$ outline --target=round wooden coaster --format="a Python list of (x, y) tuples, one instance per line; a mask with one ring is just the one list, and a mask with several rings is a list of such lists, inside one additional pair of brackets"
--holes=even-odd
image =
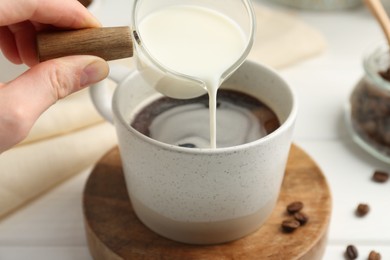
[[(138, 220), (133, 210), (127, 193), (118, 149), (116, 148), (107, 153), (97, 164), (86, 183), (83, 200), (86, 234), (91, 254), (94, 259), (200, 259), (243, 259), (247, 260), (254, 259), (321, 259), (326, 245), (326, 238), (331, 212), (331, 195), (325, 178), (318, 166), (303, 150), (294, 145), (291, 149), (288, 163), (278, 202), (272, 214), (265, 224), (256, 232), (243, 238), (230, 243), (208, 246), (196, 246), (176, 242), (163, 238), (147, 228)], [(300, 227), (292, 233), (284, 233), (281, 229), (281, 222), (292, 217), (286, 213), (286, 206), (293, 201), (302, 201), (305, 205), (303, 210), (310, 218), (307, 224)]]

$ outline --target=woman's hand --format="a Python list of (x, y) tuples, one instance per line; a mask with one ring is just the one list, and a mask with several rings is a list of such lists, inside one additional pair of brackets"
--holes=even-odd
[[(0, 47), (5, 57), (15, 64), (25, 64), (32, 67), (19, 77), (7, 83), (0, 83), (0, 153), (10, 148), (25, 138), (35, 122), (42, 113), (58, 100), (93, 83), (100, 81), (107, 76), (109, 69), (107, 63), (100, 58), (92, 56), (71, 56), (51, 60), (38, 64), (35, 39), (38, 32), (45, 30), (52, 30), (57, 28), (68, 29), (76, 29), (94, 27), (99, 27), (100, 23), (76, 0), (0, 0)], [(0, 69), (0, 73), (5, 73), (4, 69)]]

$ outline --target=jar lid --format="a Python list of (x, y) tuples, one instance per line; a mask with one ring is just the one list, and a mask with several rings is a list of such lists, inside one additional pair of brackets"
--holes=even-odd
[[(389, 44), (383, 41), (375, 44), (369, 47), (365, 54), (363, 58), (363, 65), (366, 75), (370, 81), (374, 84), (379, 88), (385, 90), (390, 91), (390, 51)], [(387, 73), (389, 77), (389, 80), (387, 80), (380, 74)]]

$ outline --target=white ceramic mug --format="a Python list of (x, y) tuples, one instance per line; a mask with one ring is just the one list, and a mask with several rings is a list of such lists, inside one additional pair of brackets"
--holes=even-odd
[[(277, 115), (281, 123), (278, 129), (256, 141), (232, 147), (212, 149), (185, 148), (160, 142), (145, 136), (132, 127), (130, 123), (137, 112), (161, 95), (148, 85), (135, 70), (126, 76), (116, 68), (112, 68), (111, 77), (119, 81), (112, 100), (112, 115), (119, 141), (120, 152), (128, 191), (134, 210), (141, 221), (152, 230), (163, 236), (177, 241), (194, 244), (213, 244), (235, 240), (256, 231), (264, 223), (271, 213), (276, 203), (283, 178), (292, 139), (292, 135), (297, 112), (297, 104), (293, 92), (287, 83), (272, 70), (255, 62), (247, 61), (220, 87), (224, 89), (234, 89), (256, 97), (269, 106)], [(91, 88), (93, 100), (98, 109), (109, 121), (111, 114), (109, 103), (111, 99), (104, 86), (97, 85)]]

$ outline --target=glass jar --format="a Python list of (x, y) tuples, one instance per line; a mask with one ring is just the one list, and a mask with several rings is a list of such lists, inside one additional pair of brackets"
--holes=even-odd
[(280, 3), (289, 6), (303, 9), (318, 10), (338, 10), (342, 9), (355, 7), (361, 5), (363, 1), (359, 0), (269, 0), (271, 1)]
[(377, 158), (390, 163), (390, 68), (390, 50), (387, 42), (375, 46), (369, 49), (368, 53), (364, 56), (363, 65), (365, 73), (364, 77), (360, 80), (352, 92), (348, 103), (347, 118), (349, 129), (355, 142)]

